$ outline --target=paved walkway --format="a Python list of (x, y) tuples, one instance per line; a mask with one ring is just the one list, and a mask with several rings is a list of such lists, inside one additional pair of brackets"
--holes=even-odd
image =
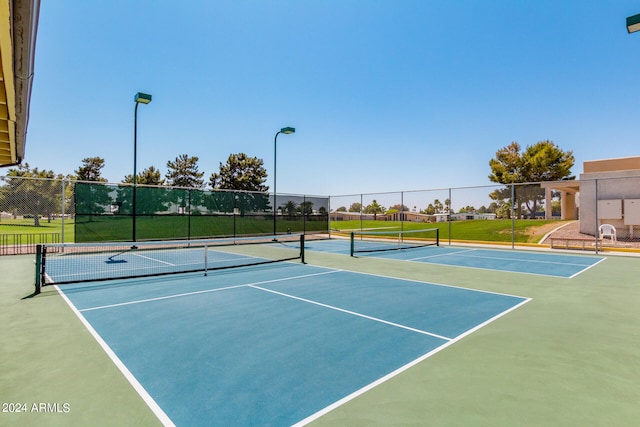
[[(546, 244), (550, 244), (550, 238), (571, 239), (594, 239), (593, 235), (586, 234), (579, 231), (579, 221), (572, 221), (554, 230), (545, 236), (541, 243)], [(608, 238), (601, 242), (604, 248), (615, 248), (640, 249), (640, 238), (633, 241), (619, 240), (616, 242), (611, 242)]]

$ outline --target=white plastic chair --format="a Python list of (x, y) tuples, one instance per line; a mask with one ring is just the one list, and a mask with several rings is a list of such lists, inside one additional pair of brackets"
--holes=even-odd
[(600, 237), (603, 239), (606, 237), (611, 238), (609, 239), (613, 242), (617, 242), (616, 229), (613, 225), (609, 224), (602, 224), (599, 228)]

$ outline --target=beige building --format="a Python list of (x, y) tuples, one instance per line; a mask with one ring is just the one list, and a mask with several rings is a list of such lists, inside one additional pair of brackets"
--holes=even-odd
[[(589, 161), (584, 162), (583, 168), (584, 172), (580, 175), (579, 180), (569, 181), (545, 182), (540, 185), (546, 190), (546, 206), (551, 206), (551, 190), (561, 192), (562, 209), (561, 218), (567, 220), (580, 218), (580, 232), (591, 235), (596, 235), (600, 226), (604, 224), (610, 224), (614, 226), (618, 237), (625, 238), (640, 238), (640, 156), (620, 158)], [(546, 215), (550, 220), (551, 210), (547, 209)]]
[(629, 157), (623, 158), (584, 162), (584, 173), (580, 175), (580, 204), (581, 208), (580, 227), (580, 232), (594, 235), (601, 224), (610, 224), (614, 226), (618, 237), (640, 237), (640, 157)]

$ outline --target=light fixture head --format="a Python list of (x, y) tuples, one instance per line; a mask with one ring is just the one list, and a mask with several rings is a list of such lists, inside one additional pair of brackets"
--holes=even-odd
[(152, 95), (143, 93), (142, 92), (138, 92), (135, 96), (134, 101), (137, 103), (141, 103), (146, 104), (150, 103), (152, 99)]
[(628, 33), (632, 33), (640, 30), (640, 14), (639, 14), (627, 18), (626, 20)]
[(290, 134), (295, 133), (295, 128), (291, 127), (285, 127), (281, 129), (280, 132), (284, 134)]

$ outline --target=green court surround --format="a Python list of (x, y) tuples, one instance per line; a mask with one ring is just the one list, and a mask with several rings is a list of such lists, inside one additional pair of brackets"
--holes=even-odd
[[(359, 258), (315, 252), (306, 255), (310, 264), (525, 296), (534, 299), (519, 309), (479, 330), (414, 367), (325, 415), (311, 424), (315, 426), (470, 425), (512, 426), (517, 425), (634, 425), (640, 417), (640, 407), (637, 403), (640, 392), (640, 315), (640, 258), (625, 256), (609, 256), (605, 261), (572, 279), (536, 276), (514, 273), (463, 269), (427, 264), (408, 265), (401, 261)], [(0, 425), (67, 426), (135, 425), (144, 426), (160, 425), (156, 418), (53, 288), (47, 287), (40, 296), (22, 299), (33, 292), (34, 269), (32, 256), (0, 256), (0, 320), (4, 331), (0, 345), (0, 387), (3, 403), (26, 403), (30, 410), (33, 403), (68, 404), (68, 413), (0, 413)]]

